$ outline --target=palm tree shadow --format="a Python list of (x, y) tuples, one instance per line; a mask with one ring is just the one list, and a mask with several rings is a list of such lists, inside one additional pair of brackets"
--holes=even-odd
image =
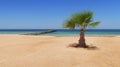
[(72, 43), (74, 44), (70, 44), (68, 47), (81, 48), (87, 49), (90, 50), (98, 50), (99, 48), (95, 46), (91, 45), (88, 45), (84, 47), (78, 46), (78, 43)]
[(98, 50), (99, 48), (95, 46), (91, 45), (87, 45), (86, 49), (91, 50)]

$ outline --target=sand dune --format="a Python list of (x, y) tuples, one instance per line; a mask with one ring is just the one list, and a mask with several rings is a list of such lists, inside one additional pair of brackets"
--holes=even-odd
[(80, 48), (76, 48), (68, 47), (68, 44), (75, 43), (76, 43), (79, 38), (80, 37), (74, 36), (64, 37), (46, 36), (34, 36), (16, 35), (0, 35), (0, 67), (120, 67), (120, 37), (93, 37), (87, 36), (86, 39), (87, 44), (92, 45), (97, 47), (98, 49), (91, 50)]

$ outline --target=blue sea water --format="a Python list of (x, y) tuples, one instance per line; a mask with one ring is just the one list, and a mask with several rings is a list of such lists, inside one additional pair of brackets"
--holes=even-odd
[[(104, 35), (102, 36), (115, 35), (120, 35), (120, 29), (87, 29), (85, 33), (85, 35), (94, 35), (95, 37), (95, 35), (99, 36)], [(28, 33), (41, 32), (46, 31), (51, 29), (0, 29), (0, 34), (24, 34)], [(58, 31), (56, 32), (46, 34), (42, 34), (42, 35), (46, 35), (59, 36), (70, 36), (75, 35), (75, 36), (80, 34), (79, 30), (73, 30), (59, 29), (55, 29)]]

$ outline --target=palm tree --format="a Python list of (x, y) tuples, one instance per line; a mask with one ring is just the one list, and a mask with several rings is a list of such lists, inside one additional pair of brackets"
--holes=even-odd
[(96, 21), (98, 22), (91, 22), (93, 21), (92, 17), (93, 19), (93, 12), (89, 11), (86, 11), (72, 15), (72, 17), (65, 23), (63, 25), (64, 28), (75, 29), (76, 27), (80, 27), (81, 28), (80, 31), (80, 36), (79, 43), (75, 46), (78, 47), (85, 47), (83, 48), (87, 47), (85, 40), (85, 34), (84, 33), (87, 27), (94, 27), (98, 25), (99, 25), (100, 22)]

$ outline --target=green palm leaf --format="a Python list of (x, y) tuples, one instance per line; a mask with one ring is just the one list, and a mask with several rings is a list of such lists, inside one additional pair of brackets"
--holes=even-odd
[(92, 22), (94, 23), (90, 23), (89, 26), (90, 27), (94, 27), (100, 24), (100, 22)]
[(65, 28), (74, 29), (75, 27), (75, 22), (72, 20), (68, 20), (64, 25), (63, 23), (63, 28)]

